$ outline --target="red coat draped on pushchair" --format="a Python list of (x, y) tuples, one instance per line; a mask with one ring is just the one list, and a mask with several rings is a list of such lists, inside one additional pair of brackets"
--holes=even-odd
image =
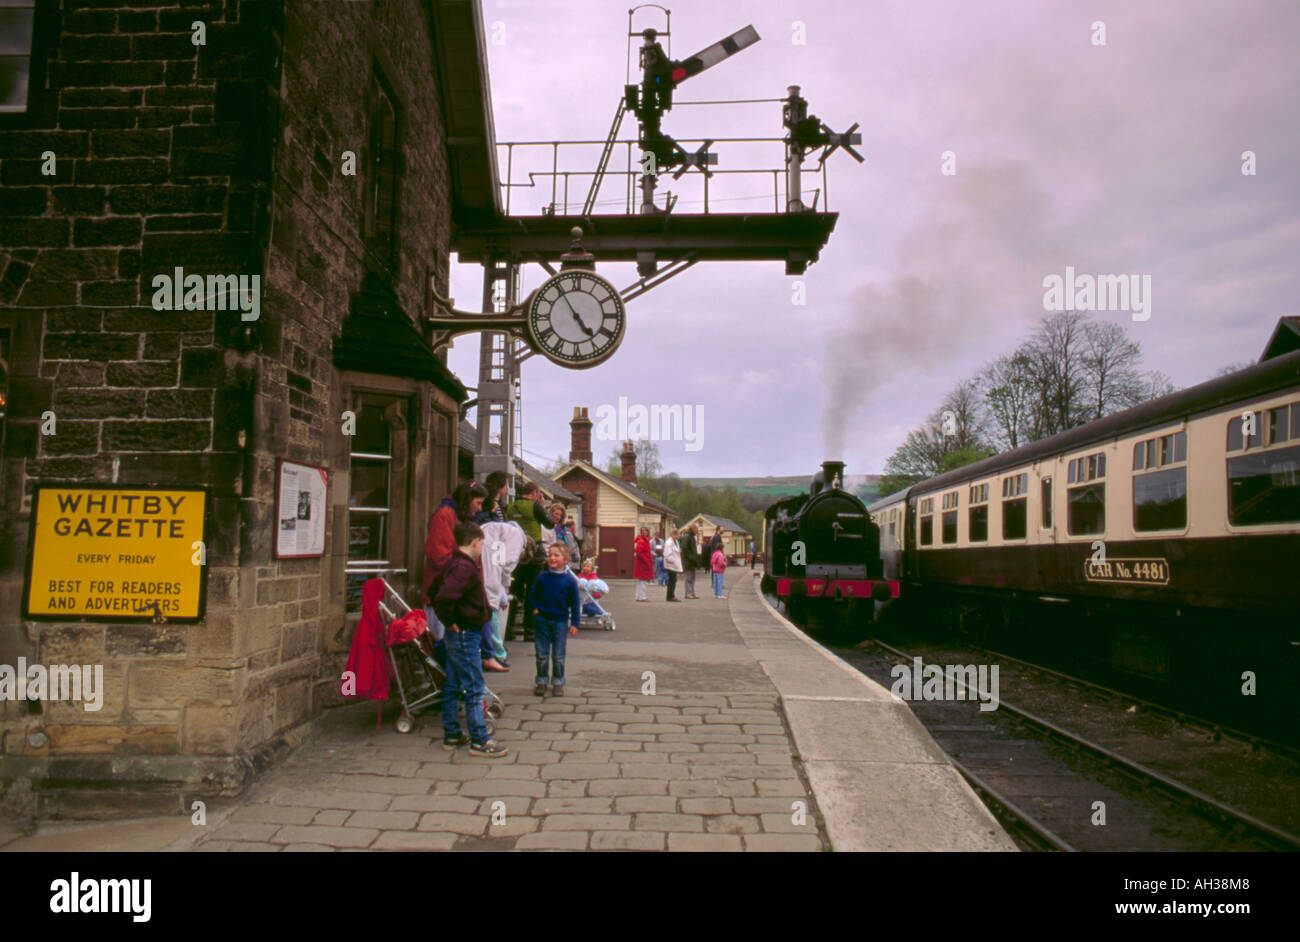
[(340, 692), (345, 698), (385, 700), (389, 697), (390, 676), (386, 648), (386, 627), (379, 610), (379, 604), (386, 590), (383, 579), (375, 578), (365, 582), (362, 589), (361, 615), (354, 636)]

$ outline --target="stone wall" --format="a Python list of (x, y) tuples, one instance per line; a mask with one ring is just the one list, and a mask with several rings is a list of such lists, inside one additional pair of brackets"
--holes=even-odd
[[(348, 447), (337, 415), (345, 393), (330, 354), (367, 271), (379, 276), (408, 316), (421, 310), (428, 276), (446, 293), (448, 231), (447, 166), (425, 3), (283, 3), (273, 0), (113, 4), (102, 0), (64, 0), (49, 52), (47, 110), (26, 130), (0, 122), (0, 331), (7, 332), (10, 381), (0, 485), (0, 663), (103, 663), (107, 688), (103, 710), (89, 714), (75, 704), (0, 702), (0, 808), (47, 815), (175, 810), (188, 796), (235, 791), (261, 763), (298, 739), (329, 697), (349, 638), (343, 608)], [(19, 622), (32, 485), (41, 481), (204, 485), (211, 489), (206, 620), (198, 625)], [(401, 185), (396, 259), (387, 266), (367, 254), (364, 215), (369, 126), (379, 70), (400, 108)], [(323, 465), (331, 470), (331, 531), (324, 559), (273, 559), (276, 464), (280, 457)], [(417, 521), (445, 489), (454, 455), (455, 399), (410, 379), (398, 386), (411, 399), (409, 513)], [(151, 279), (179, 267), (186, 273), (260, 275), (261, 317), (249, 324), (235, 311), (153, 310)], [(191, 23), (205, 22), (206, 45), (193, 45)], [(56, 434), (41, 435), (41, 415), (56, 415)], [(343, 175), (343, 151), (354, 151), (356, 175)], [(46, 150), (57, 156), (54, 176), (41, 174)]]

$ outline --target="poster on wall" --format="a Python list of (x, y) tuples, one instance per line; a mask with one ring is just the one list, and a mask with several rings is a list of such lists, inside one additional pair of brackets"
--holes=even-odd
[(281, 459), (279, 463), (277, 493), (275, 558), (323, 557), (325, 550), (325, 526), (328, 471), (321, 467)]
[(129, 485), (64, 485), (40, 482), (34, 489), (27, 568), (22, 601), (22, 618), (34, 620), (196, 622), (203, 618), (207, 569), (205, 555), (208, 496), (206, 488)]

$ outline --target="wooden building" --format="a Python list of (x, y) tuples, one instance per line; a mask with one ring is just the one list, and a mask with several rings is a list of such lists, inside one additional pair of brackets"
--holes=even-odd
[[(755, 538), (740, 525), (728, 518), (709, 514), (699, 513), (681, 527), (685, 528), (693, 524), (699, 527), (700, 542), (707, 546), (718, 526), (723, 527), (723, 551), (730, 561), (743, 560), (748, 551), (749, 542)], [(757, 542), (755, 546), (757, 552)]]

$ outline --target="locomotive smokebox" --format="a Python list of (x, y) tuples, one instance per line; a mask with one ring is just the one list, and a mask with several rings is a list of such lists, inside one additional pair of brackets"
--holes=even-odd
[(843, 478), (845, 463), (841, 461), (831, 461), (829, 460), (822, 463), (822, 475), (825, 487), (833, 487), (839, 489), (844, 489)]

